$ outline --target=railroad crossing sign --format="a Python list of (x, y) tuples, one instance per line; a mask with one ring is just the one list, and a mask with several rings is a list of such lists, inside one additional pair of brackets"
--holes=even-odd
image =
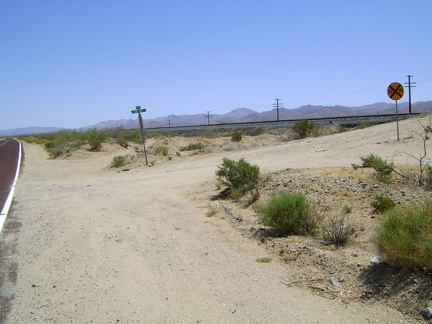
[(397, 100), (398, 100), (402, 98), (404, 94), (404, 88), (401, 84), (397, 82), (394, 82), (390, 84), (387, 89), (387, 93), (390, 98), (390, 99)]
[(134, 113), (132, 114), (137, 113), (146, 112), (146, 109), (141, 109), (141, 106), (136, 106), (136, 109), (131, 111), (131, 113)]

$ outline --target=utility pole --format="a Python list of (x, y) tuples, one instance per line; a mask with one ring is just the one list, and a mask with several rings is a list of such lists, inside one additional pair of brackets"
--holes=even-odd
[(209, 126), (210, 124), (210, 118), (214, 117), (211, 115), (210, 116), (210, 111), (207, 111), (207, 118), (206, 116), (208, 123)]
[(274, 99), (276, 100), (276, 104), (273, 104), (273, 108), (274, 106), (277, 110), (277, 121), (279, 121), (280, 120), (279, 115), (279, 109), (280, 105), (281, 105), (283, 104), (278, 102), (282, 99), (276, 98), (278, 99)]
[(415, 86), (416, 82), (411, 82), (411, 77), (414, 77), (411, 75), (406, 76), (408, 77), (408, 83), (405, 82), (406, 85), (408, 85), (409, 95), (409, 114), (413, 113), (412, 112), (411, 101), (411, 88), (413, 87), (417, 87)]

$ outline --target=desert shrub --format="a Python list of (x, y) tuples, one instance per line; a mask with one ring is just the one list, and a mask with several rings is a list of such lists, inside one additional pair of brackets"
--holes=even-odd
[(206, 130), (200, 133), (199, 136), (205, 138), (214, 138), (218, 137), (218, 133), (214, 130), (208, 129), (210, 130)]
[(112, 166), (117, 167), (123, 166), (125, 164), (126, 160), (127, 157), (123, 155), (121, 155), (113, 157), (112, 162), (111, 161)]
[(128, 142), (124, 139), (122, 138), (118, 138), (120, 139), (117, 139), (116, 143), (121, 146), (125, 148), (128, 148), (129, 146)]
[(347, 132), (348, 130), (349, 129), (345, 126), (339, 126), (337, 130), (338, 134), (339, 133)]
[(63, 146), (59, 145), (54, 145), (53, 142), (48, 142), (45, 146), (45, 148), (51, 158), (55, 158), (60, 156), (67, 152), (67, 149), (63, 148)]
[(324, 227), (323, 232), (323, 239), (327, 242), (334, 245), (339, 246), (344, 246), (354, 234), (355, 230), (354, 226), (349, 222), (347, 214), (340, 214), (342, 215), (333, 216)]
[(209, 210), (208, 211), (206, 214), (207, 217), (212, 217), (216, 215), (218, 211), (218, 210), (217, 206), (212, 205), (208, 204), (208, 206), (207, 206)]
[(305, 138), (309, 136), (314, 133), (315, 127), (315, 123), (307, 120), (298, 120), (292, 127), (292, 129), (296, 135), (297, 134), (300, 138)]
[(244, 130), (244, 134), (250, 136), (256, 136), (264, 134), (266, 130), (262, 127), (249, 127), (251, 128), (247, 128)]
[(343, 212), (347, 214), (348, 214), (352, 213), (353, 209), (353, 207), (354, 206), (350, 205), (347, 204), (343, 206)]
[(165, 156), (168, 154), (168, 147), (164, 146), (158, 146), (157, 148), (156, 146), (155, 153), (157, 154), (161, 154)]
[(427, 190), (431, 190), (432, 188), (432, 167), (428, 165), (425, 172), (424, 183), (425, 189)]
[(373, 168), (376, 172), (376, 177), (378, 181), (383, 182), (387, 182), (391, 180), (392, 176), (392, 172), (394, 171), (394, 167), (393, 163), (390, 163), (378, 156), (373, 154), (370, 154), (367, 156), (359, 158), (362, 160), (362, 166), (365, 167), (369, 167)]
[(142, 143), (141, 133), (140, 130), (136, 129), (127, 129), (129, 130), (124, 130), (122, 134), (124, 140), (136, 143)]
[(375, 212), (379, 214), (382, 214), (387, 211), (396, 206), (396, 204), (390, 197), (381, 195), (375, 195), (374, 197), (374, 201), (371, 202), (371, 206), (373, 207)]
[(102, 143), (102, 142), (106, 141), (108, 137), (108, 133), (105, 131), (104, 131), (93, 129), (87, 131), (82, 134), (84, 138), (88, 140), (88, 142), (92, 141), (96, 141), (96, 140)]
[(240, 142), (242, 140), (243, 132), (240, 130), (234, 130), (232, 133), (231, 140), (234, 142)]
[(81, 138), (80, 133), (73, 131), (59, 131), (59, 132), (43, 134), (39, 134), (32, 136), (32, 141), (39, 144), (43, 145), (46, 150), (51, 158), (55, 158), (64, 154), (72, 151), (82, 146), (84, 142)]
[(199, 142), (197, 143), (189, 143), (187, 146), (180, 148), (180, 151), (186, 151), (199, 150), (203, 150), (205, 147), (203, 143)]
[(260, 175), (260, 168), (256, 165), (252, 165), (242, 158), (238, 162), (227, 158), (224, 158), (221, 166), (218, 166), (218, 170), (215, 172), (217, 180), (221, 183), (227, 186), (233, 191), (240, 190), (241, 194), (255, 187), (258, 183)]
[(255, 260), (255, 261), (259, 263), (269, 263), (273, 260), (271, 258), (267, 257), (262, 257)]
[(412, 269), (419, 268), (432, 269), (432, 201), (429, 200), (418, 206), (407, 206), (399, 208), (393, 208), (386, 212), (380, 222), (373, 240), (376, 245), (389, 261), (395, 261), (401, 265)]
[(378, 156), (371, 153), (371, 154), (368, 155), (360, 158), (362, 162), (362, 166), (365, 167), (372, 167), (383, 164), (384, 162), (382, 158)]
[(301, 217), (300, 222), (301, 233), (303, 234), (310, 235), (315, 235), (319, 230), (326, 215), (327, 214), (323, 212), (314, 204), (310, 204), (308, 209), (306, 213)]
[(257, 206), (257, 210), (261, 217), (264, 225), (272, 227), (278, 235), (287, 234), (297, 234), (301, 233), (302, 227), (302, 222), (309, 214), (309, 205), (304, 195), (285, 192), (283, 192), (271, 198), (270, 198), (268, 202)]
[(102, 144), (100, 140), (95, 138), (88, 140), (88, 143), (90, 147), (89, 151), (100, 151), (102, 146)]
[(370, 123), (367, 123), (363, 121), (359, 121), (361, 122), (358, 122), (357, 127), (357, 129), (364, 129), (369, 127), (372, 126)]

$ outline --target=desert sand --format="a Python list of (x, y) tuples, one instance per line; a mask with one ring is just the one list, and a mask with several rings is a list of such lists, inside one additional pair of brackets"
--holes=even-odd
[[(21, 175), (16, 187), (14, 204), (8, 221), (20, 224), (19, 230), (2, 236), (2, 240), (14, 246), (11, 256), (17, 266), (17, 281), (3, 293), (14, 296), (6, 323), (334, 323), (397, 323), (409, 320), (401, 313), (384, 305), (365, 303), (347, 303), (317, 296), (306, 290), (285, 286), (281, 280), (290, 281), (285, 265), (275, 260), (270, 263), (258, 263), (255, 259), (269, 255), (267, 250), (236, 232), (224, 218), (206, 218), (210, 197), (215, 194), (215, 172), (223, 157), (234, 159), (243, 158), (259, 166), (264, 173), (293, 168), (328, 167), (348, 167), (353, 163), (360, 163), (359, 157), (372, 153), (399, 163), (417, 165), (417, 161), (404, 154), (395, 156), (395, 152), (409, 152), (418, 156), (422, 146), (416, 133), (422, 129), (415, 118), (399, 122), (400, 141), (396, 141), (396, 123), (391, 123), (329, 136), (310, 138), (240, 151), (205, 154), (184, 158), (177, 158), (149, 167), (142, 166), (120, 171), (108, 168), (112, 159), (118, 152), (66, 159), (51, 160), (41, 146), (24, 143), (25, 158)], [(428, 115), (421, 120), (424, 125), (431, 123)]]

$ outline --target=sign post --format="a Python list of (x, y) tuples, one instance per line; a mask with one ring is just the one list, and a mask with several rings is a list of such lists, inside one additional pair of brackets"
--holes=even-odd
[(141, 106), (136, 106), (136, 109), (131, 111), (132, 114), (138, 113), (138, 117), (141, 133), (142, 140), (143, 142), (143, 151), (145, 155), (146, 165), (147, 166), (148, 166), (148, 162), (146, 150), (144, 133), (143, 128), (143, 120), (141, 114), (141, 112), (146, 112), (146, 109), (141, 109)]
[(399, 128), (398, 121), (399, 123), (398, 110), (397, 101), (403, 97), (404, 93), (404, 88), (401, 84), (397, 82), (393, 82), (388, 86), (387, 91), (389, 98), (395, 100), (396, 106), (397, 126), (397, 141), (399, 141)]

